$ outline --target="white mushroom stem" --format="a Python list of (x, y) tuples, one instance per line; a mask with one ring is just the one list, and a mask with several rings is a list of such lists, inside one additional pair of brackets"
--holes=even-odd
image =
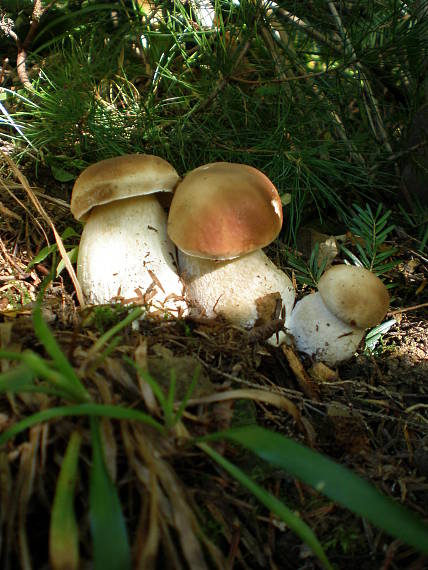
[(287, 329), (294, 338), (295, 344), (297, 349), (328, 365), (333, 366), (352, 357), (356, 351), (365, 334), (365, 330), (354, 327), (345, 323), (328, 310), (323, 301), (319, 292), (308, 295), (297, 302), (287, 322)]
[(186, 294), (190, 304), (197, 308), (205, 317), (212, 318), (221, 315), (229, 321), (239, 326), (249, 328), (262, 322), (267, 322), (273, 318), (279, 300), (279, 310), (284, 306), (286, 315), (290, 313), (294, 304), (295, 294), (292, 283), (286, 274), (277, 268), (260, 249), (241, 257), (226, 261), (214, 261), (187, 255), (179, 250), (178, 255), (180, 272), (186, 287)]
[(166, 233), (167, 217), (155, 196), (148, 195), (119, 200), (107, 204), (94, 207), (90, 214), (82, 233), (77, 264), (77, 275), (86, 299), (91, 303), (100, 304), (118, 300), (147, 304), (149, 312), (161, 315), (181, 316), (186, 313), (187, 305), (184, 299), (183, 285), (177, 273), (175, 248)]

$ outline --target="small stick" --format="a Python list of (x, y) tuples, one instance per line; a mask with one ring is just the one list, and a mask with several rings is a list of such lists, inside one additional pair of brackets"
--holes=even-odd
[(415, 310), (426, 307), (428, 307), (428, 301), (424, 303), (420, 304), (391, 311), (386, 314), (389, 316), (393, 316), (393, 315)]
[(27, 57), (27, 51), (31, 44), (36, 34), (39, 24), (39, 22), (43, 14), (54, 4), (56, 0), (52, 0), (47, 6), (44, 7), (41, 0), (34, 0), (33, 8), (30, 25), (27, 35), (22, 43), (16, 33), (11, 29), (7, 29), (7, 34), (16, 42), (18, 50), (17, 59), (17, 71), (19, 79), (25, 88), (33, 93), (34, 89), (29, 77), (26, 63)]

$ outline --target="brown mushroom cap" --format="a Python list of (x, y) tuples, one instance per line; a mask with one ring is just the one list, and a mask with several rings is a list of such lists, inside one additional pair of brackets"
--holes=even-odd
[(325, 305), (339, 319), (352, 326), (363, 329), (377, 325), (382, 321), (389, 307), (389, 295), (385, 286), (379, 278), (367, 269), (360, 267), (345, 265), (338, 265), (331, 268), (323, 274), (318, 284), (318, 289)]
[(144, 154), (130, 154), (103, 160), (88, 167), (81, 173), (74, 184), (71, 201), (71, 211), (77, 219), (84, 220), (94, 206), (105, 204), (117, 200), (160, 192), (172, 192), (179, 179), (177, 172), (166, 160), (156, 156)]
[(264, 174), (255, 168), (241, 164), (219, 162), (201, 166), (188, 173), (177, 187), (171, 204), (168, 223), (168, 233), (173, 242), (185, 253), (202, 258), (223, 260), (231, 259), (264, 247), (276, 238), (282, 226), (282, 204), (276, 188)]

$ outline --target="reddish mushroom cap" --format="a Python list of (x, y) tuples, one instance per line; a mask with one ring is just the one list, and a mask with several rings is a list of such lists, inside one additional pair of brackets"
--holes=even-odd
[(276, 238), (282, 226), (282, 204), (278, 193), (272, 182), (261, 172), (255, 168), (241, 164), (218, 162), (199, 167), (187, 174), (177, 187), (171, 205), (168, 223), (168, 232), (170, 237), (180, 250), (190, 255), (210, 259), (231, 259), (264, 247)]

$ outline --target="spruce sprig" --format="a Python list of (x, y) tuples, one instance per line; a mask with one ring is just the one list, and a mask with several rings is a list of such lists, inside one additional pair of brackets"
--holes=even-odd
[(348, 220), (348, 226), (355, 239), (355, 247), (356, 253), (349, 250), (346, 246), (342, 245), (341, 249), (351, 260), (356, 265), (364, 267), (379, 276), (385, 274), (396, 266), (400, 262), (396, 257), (397, 251), (396, 247), (387, 245), (387, 241), (395, 227), (389, 220), (391, 213), (390, 209), (385, 211), (383, 205), (379, 204), (375, 212), (372, 209), (368, 203), (364, 209), (355, 203), (353, 209), (354, 216)]

